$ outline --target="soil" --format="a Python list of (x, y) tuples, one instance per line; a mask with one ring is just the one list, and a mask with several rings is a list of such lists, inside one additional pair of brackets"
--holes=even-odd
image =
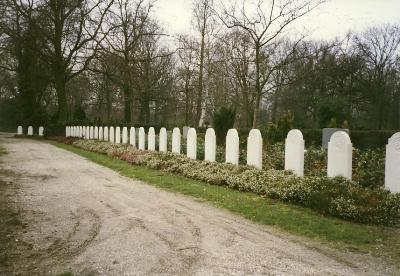
[(93, 163), (81, 157), (41, 141), (26, 139), (14, 139), (11, 134), (0, 133), (0, 143), (8, 153), (0, 156), (0, 275), (295, 275), (397, 275), (397, 268), (367, 254), (341, 252), (307, 240), (289, 235), (274, 228), (256, 224), (227, 212), (191, 198), (158, 189), (145, 183), (124, 177), (109, 169)]

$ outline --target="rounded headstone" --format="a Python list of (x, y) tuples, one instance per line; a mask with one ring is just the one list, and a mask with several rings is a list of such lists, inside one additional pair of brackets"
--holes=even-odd
[(127, 144), (128, 142), (128, 132), (127, 127), (123, 127), (122, 132), (122, 142), (123, 144)]
[(121, 131), (119, 126), (118, 125), (115, 129), (115, 142), (116, 144), (120, 144), (121, 142)]
[(338, 131), (333, 134), (329, 143), (328, 144), (328, 177), (342, 176), (350, 180), (351, 180), (352, 176), (352, 144), (349, 136), (346, 132), (342, 131)]
[(305, 144), (303, 138), (302, 132), (298, 129), (290, 130), (285, 141), (285, 170), (293, 171), (294, 174), (300, 177), (304, 176), (304, 150)]
[(105, 141), (109, 141), (109, 128), (106, 126), (105, 125), (103, 132), (103, 140)]
[(263, 142), (261, 132), (257, 129), (251, 129), (249, 133), (247, 140), (247, 165), (253, 166), (259, 169), (262, 169), (262, 162)]
[(162, 152), (167, 152), (167, 133), (166, 128), (162, 127), (160, 130), (159, 137), (159, 151)]
[(109, 131), (109, 142), (111, 143), (115, 143), (115, 131), (113, 126), (110, 126)]
[(180, 129), (176, 127), (176, 128), (173, 129), (172, 136), (172, 150), (170, 150), (174, 153), (180, 154), (181, 148), (181, 136)]
[(205, 154), (204, 159), (207, 161), (214, 162), (216, 158), (216, 137), (215, 132), (213, 128), (209, 128), (206, 130), (205, 139), (205, 146), (204, 144), (205, 150)]
[(145, 129), (142, 127), (139, 128), (138, 138), (139, 142), (138, 140), (138, 146), (139, 150), (145, 150), (145, 140), (146, 138)]
[(130, 137), (129, 135), (130, 140), (130, 144), (134, 147), (136, 147), (136, 131), (134, 127), (131, 127), (130, 130)]
[(236, 129), (231, 129), (227, 131), (226, 140), (226, 150), (225, 155), (226, 163), (230, 163), (236, 165), (238, 165), (239, 161), (239, 137), (238, 133)]
[(155, 132), (154, 127), (150, 127), (148, 133), (148, 150), (151, 151), (155, 151), (155, 141), (156, 137), (155, 136)]
[(40, 126), (38, 130), (38, 134), (39, 136), (43, 136), (44, 134), (44, 127), (42, 126)]
[(400, 193), (400, 132), (396, 132), (398, 133), (393, 134), (391, 138), (390, 137), (386, 146), (385, 172), (385, 188), (393, 193)]
[(187, 133), (187, 157), (192, 159), (196, 159), (197, 157), (197, 136), (196, 129), (194, 128), (190, 128)]

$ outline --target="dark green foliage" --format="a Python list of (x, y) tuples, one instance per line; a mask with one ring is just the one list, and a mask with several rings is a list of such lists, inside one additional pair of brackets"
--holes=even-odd
[(282, 117), (279, 120), (277, 124), (270, 123), (268, 126), (267, 131), (267, 140), (272, 143), (281, 142), (286, 138), (288, 132), (292, 129), (293, 129), (293, 122), (294, 118), (292, 113), (289, 111), (285, 113), (284, 113)]
[(214, 128), (216, 135), (216, 137), (218, 144), (223, 144), (228, 130), (232, 128), (233, 128), (235, 121), (236, 114), (236, 110), (234, 108), (230, 107), (222, 107), (214, 113), (213, 120)]

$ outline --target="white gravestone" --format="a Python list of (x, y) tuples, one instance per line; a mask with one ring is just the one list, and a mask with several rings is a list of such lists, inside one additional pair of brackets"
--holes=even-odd
[(196, 159), (197, 157), (197, 134), (195, 128), (190, 128), (187, 133), (187, 157), (192, 159)]
[(146, 136), (145, 129), (142, 127), (139, 128), (138, 141), (138, 146), (139, 150), (145, 150), (145, 144)]
[[(17, 131), (17, 135), (23, 135), (23, 130), (22, 126), (18, 126)], [(68, 138), (68, 128), (67, 126), (66, 131), (67, 135), (66, 135)]]
[(173, 129), (172, 136), (172, 150), (170, 150), (174, 153), (180, 154), (181, 148), (181, 136), (180, 129), (176, 127), (176, 128)]
[(285, 170), (289, 170), (293, 171), (296, 176), (303, 177), (304, 175), (304, 151), (305, 143), (301, 131), (297, 129), (292, 129), (294, 130), (290, 130), (285, 141)]
[(160, 129), (159, 138), (159, 151), (162, 152), (167, 152), (167, 134), (166, 127), (165, 129), (164, 127)]
[(42, 126), (40, 126), (38, 131), (38, 135), (41, 136), (45, 135), (44, 134), (44, 127)]
[(262, 163), (263, 143), (262, 136), (260, 130), (256, 129), (251, 129), (248, 136), (247, 141), (247, 165), (253, 166), (259, 169), (262, 169)]
[(131, 127), (130, 130), (130, 137), (129, 135), (130, 144), (134, 147), (136, 147), (136, 135), (135, 131), (136, 132), (134, 127)]
[(112, 125), (109, 129), (109, 142), (111, 143), (115, 143), (115, 131), (113, 126)]
[(105, 141), (109, 141), (109, 129), (106, 125), (104, 128), (103, 135), (103, 140)]
[(97, 141), (98, 137), (99, 129), (96, 125), (94, 128), (94, 139), (96, 139)]
[(350, 180), (351, 180), (352, 176), (352, 144), (349, 136), (346, 132), (342, 131), (338, 131), (333, 134), (329, 143), (328, 144), (328, 177), (342, 176)]
[(30, 126), (28, 128), (28, 135), (31, 136), (33, 135), (33, 128), (34, 127)]
[(123, 144), (127, 144), (128, 142), (128, 132), (127, 127), (123, 127), (122, 134), (122, 142)]
[(226, 151), (225, 155), (226, 159), (226, 163), (230, 163), (236, 165), (238, 165), (239, 161), (239, 137), (238, 133), (236, 129), (231, 129), (227, 131), (226, 140)]
[(191, 128), (187, 126), (184, 126), (183, 129), (183, 133), (182, 131), (183, 138), (187, 138), (187, 134), (189, 129)]
[(207, 161), (214, 162), (216, 158), (216, 137), (215, 132), (213, 128), (209, 128), (206, 130), (205, 139), (205, 143), (204, 148), (205, 152), (204, 159)]
[(121, 142), (121, 132), (120, 127), (116, 127), (115, 132), (115, 142), (116, 144), (120, 144)]
[(385, 188), (394, 193), (400, 193), (400, 132), (397, 132), (390, 138), (386, 147), (385, 173)]
[(98, 140), (101, 141), (102, 141), (104, 137), (103, 134), (103, 128), (101, 125), (98, 129)]
[(155, 151), (155, 139), (156, 139), (155, 135), (155, 131), (153, 127), (150, 127), (148, 133), (148, 150), (151, 151)]

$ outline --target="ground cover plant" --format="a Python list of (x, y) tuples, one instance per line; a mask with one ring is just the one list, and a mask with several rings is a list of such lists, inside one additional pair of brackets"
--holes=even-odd
[(76, 147), (118, 158), (134, 165), (140, 165), (159, 170), (169, 172), (193, 179), (203, 181), (210, 184), (229, 187), (240, 191), (251, 192), (273, 199), (277, 199), (313, 209), (323, 215), (329, 215), (350, 221), (369, 224), (394, 225), (398, 224), (400, 215), (400, 195), (392, 194), (380, 187), (371, 188), (361, 185), (355, 181), (349, 181), (343, 178), (330, 178), (316, 174), (310, 174), (303, 178), (298, 178), (289, 172), (272, 168), (258, 170), (252, 167), (242, 165), (238, 166), (222, 163), (212, 163), (204, 161), (189, 159), (182, 155), (144, 151), (139, 151), (128, 145), (116, 144), (91, 140), (76, 140), (71, 143)]

